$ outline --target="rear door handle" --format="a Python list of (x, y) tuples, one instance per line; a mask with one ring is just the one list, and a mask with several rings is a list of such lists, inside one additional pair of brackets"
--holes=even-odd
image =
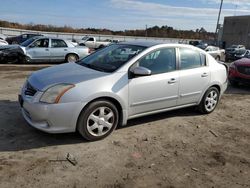
[(171, 78), (168, 82), (168, 84), (172, 84), (177, 82), (178, 81), (174, 78)]
[(64, 51), (67, 51), (67, 49), (64, 49)]
[(45, 49), (45, 51), (49, 51), (49, 49)]
[(204, 73), (200, 76), (203, 77), (207, 77), (208, 75), (208, 73)]

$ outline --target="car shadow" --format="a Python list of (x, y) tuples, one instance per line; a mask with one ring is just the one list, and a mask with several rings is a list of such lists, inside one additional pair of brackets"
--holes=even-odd
[[(29, 125), (23, 118), (21, 114), (20, 107), (17, 101), (0, 100), (0, 151), (19, 151), (50, 146), (55, 146), (82, 143), (87, 141), (81, 137), (78, 133), (50, 134), (37, 130)], [(199, 113), (195, 112), (193, 108), (187, 108), (185, 109), (172, 111), (134, 119), (129, 121), (125, 127), (119, 127), (118, 129), (126, 128), (128, 127), (151, 122), (176, 116), (191, 116), (200, 115)]]
[(126, 126), (120, 126), (118, 129), (128, 128), (129, 127), (142, 124), (154, 122), (160, 120), (169, 119), (167, 118), (176, 117), (182, 116), (180, 117), (189, 116), (199, 116), (203, 115), (195, 108), (197, 107), (189, 107), (185, 108), (176, 110), (169, 111), (155, 114), (141, 117), (129, 120)]
[[(81, 143), (88, 142), (79, 135), (81, 134), (75, 133), (53, 134), (44, 133), (28, 125), (26, 121), (23, 118), (20, 111), (20, 107), (17, 101), (0, 100), (0, 151), (19, 151), (50, 146), (55, 146)], [(127, 125), (125, 126), (118, 127), (118, 129), (129, 128), (129, 127), (147, 123), (155, 122), (155, 121), (167, 119), (172, 117), (197, 116), (202, 116), (194, 107), (187, 108), (171, 111), (156, 114), (130, 120), (129, 120)], [(225, 94), (250, 94), (250, 88), (246, 87), (242, 88), (236, 88), (229, 86)]]
[(39, 131), (32, 127), (28, 125), (21, 115), (20, 107), (17, 101), (0, 100), (0, 151), (19, 151), (49, 146), (63, 145), (81, 143), (86, 141), (77, 133), (53, 134), (49, 134)]
[(250, 85), (245, 85), (241, 84), (237, 86), (233, 86), (229, 84), (227, 90), (226, 89), (225, 94), (235, 94), (246, 95), (250, 95)]

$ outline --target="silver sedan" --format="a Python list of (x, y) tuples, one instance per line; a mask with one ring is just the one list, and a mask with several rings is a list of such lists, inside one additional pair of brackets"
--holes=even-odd
[(98, 140), (107, 136), (119, 125), (126, 125), (128, 119), (191, 106), (197, 106), (201, 113), (211, 113), (216, 107), (221, 96), (227, 88), (227, 72), (225, 66), (219, 63), (210, 55), (204, 51), (192, 46), (179, 44), (157, 44), (151, 43), (139, 42), (137, 43), (128, 43), (114, 44), (98, 51), (84, 58), (76, 63), (68, 63), (48, 68), (35, 72), (28, 78), (21, 91), (19, 99), (23, 116), (30, 125), (40, 130), (50, 133), (58, 133), (79, 131), (82, 136), (88, 140)]
[(65, 40), (57, 38), (41, 37), (34, 37), (32, 38), (27, 40), (20, 45), (21, 50), (22, 49), (25, 56), (27, 62), (60, 62), (64, 61), (69, 62), (74, 62), (88, 55), (89, 55), (89, 48), (82, 46), (75, 46), (72, 42)]

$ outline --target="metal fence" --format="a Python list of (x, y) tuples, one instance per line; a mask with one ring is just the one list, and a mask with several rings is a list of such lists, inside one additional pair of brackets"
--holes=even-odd
[(110, 40), (129, 41), (143, 40), (152, 41), (156, 41), (170, 43), (185, 43), (185, 44), (189, 43), (190, 39), (169, 38), (146, 37), (127, 36), (111, 35), (90, 34), (78, 33), (71, 33), (51, 32), (39, 31), (27, 30), (17, 29), (0, 27), (0, 34), (3, 34), (7, 36), (15, 36), (20, 35), (26, 33), (35, 33), (42, 34), (46, 36), (61, 38), (69, 40), (79, 40), (85, 36), (91, 36), (96, 37), (97, 40), (105, 40), (109, 39)]

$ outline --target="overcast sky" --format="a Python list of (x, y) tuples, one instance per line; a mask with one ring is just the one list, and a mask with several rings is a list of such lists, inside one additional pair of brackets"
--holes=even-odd
[[(84, 27), (103, 28), (116, 30), (135, 29), (145, 28), (146, 23), (149, 27), (157, 25), (159, 26), (166, 25), (179, 29), (194, 29), (203, 27), (209, 31), (214, 31), (216, 24), (220, 2), (222, 0), (5, 0), (1, 1), (0, 12), (0, 19), (2, 20), (13, 21), (22, 23), (49, 24), (60, 26), (66, 25), (78, 28)], [(221, 23), (223, 23), (224, 16), (243, 15), (250, 15), (250, 0), (224, 0), (222, 12)]]

